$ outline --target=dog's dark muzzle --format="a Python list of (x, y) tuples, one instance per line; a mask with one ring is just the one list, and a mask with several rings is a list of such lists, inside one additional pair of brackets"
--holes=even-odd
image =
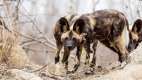
[(75, 47), (75, 41), (74, 41), (70, 39), (71, 40), (66, 40), (64, 43), (64, 47), (71, 49), (74, 49)]
[(137, 48), (138, 44), (138, 42), (136, 41), (131, 41), (128, 46), (128, 51), (130, 52)]

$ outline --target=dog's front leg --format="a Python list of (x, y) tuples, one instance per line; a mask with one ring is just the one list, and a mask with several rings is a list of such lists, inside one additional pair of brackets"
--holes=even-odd
[(57, 50), (55, 58), (55, 64), (59, 62), (60, 56), (60, 52), (62, 48), (62, 44), (58, 41), (56, 42), (57, 48)]
[(70, 54), (70, 50), (68, 48), (64, 48), (64, 53), (63, 57), (62, 62), (65, 66), (65, 68), (67, 71), (68, 73), (68, 58)]
[(82, 46), (83, 45), (79, 46), (78, 45), (76, 54), (77, 58), (77, 64), (74, 65), (74, 69), (73, 72), (77, 71), (77, 70), (80, 65), (80, 59), (82, 51)]
[(93, 43), (93, 56), (90, 66), (93, 67), (96, 65), (96, 50), (98, 42), (98, 40), (94, 40)]

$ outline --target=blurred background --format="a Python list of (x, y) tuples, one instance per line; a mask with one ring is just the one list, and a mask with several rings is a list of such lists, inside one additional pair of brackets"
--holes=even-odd
[[(124, 13), (126, 16), (129, 22), (129, 25), (132, 25), (135, 20), (139, 18), (142, 18), (142, 0), (0, 0), (0, 15), (4, 20), (9, 30), (13, 30), (17, 31), (20, 36), (19, 39), (21, 41), (17, 42), (17, 43), (21, 45), (22, 47), (26, 52), (32, 61), (33, 61), (38, 64), (46, 64), (52, 62), (49, 60), (53, 60), (53, 58), (56, 52), (56, 48), (55, 41), (53, 37), (53, 28), (57, 20), (62, 16), (64, 16), (70, 14), (81, 14), (93, 12), (97, 10), (104, 9), (115, 9)], [(11, 27), (11, 25), (16, 25), (16, 27)]]

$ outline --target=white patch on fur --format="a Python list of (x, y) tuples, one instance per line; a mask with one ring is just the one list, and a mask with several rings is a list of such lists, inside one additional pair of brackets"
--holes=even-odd
[(63, 41), (63, 39), (64, 39), (68, 36), (70, 32), (68, 31), (64, 33), (61, 35), (61, 41)]
[(70, 30), (73, 30), (73, 27), (77, 19), (79, 19), (81, 15), (76, 15), (78, 16), (74, 16), (72, 20), (71, 19), (72, 22), (70, 26)]
[(72, 15), (68, 15), (64, 17), (68, 20), (66, 21), (69, 21), (71, 19)]
[(125, 26), (122, 34), (125, 42), (124, 43), (127, 48), (130, 41), (129, 36), (129, 32), (126, 25)]
[(86, 17), (88, 17), (91, 28), (93, 29), (96, 24), (96, 20), (94, 20), (94, 16), (92, 15), (88, 16)]
[(137, 34), (135, 33), (131, 33), (132, 37), (132, 39), (138, 41), (139, 38)]

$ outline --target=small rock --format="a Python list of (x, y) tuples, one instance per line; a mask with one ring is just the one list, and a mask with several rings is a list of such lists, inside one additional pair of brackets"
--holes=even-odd
[(63, 64), (57, 63), (59, 64), (51, 64), (48, 68), (48, 69), (50, 73), (55, 75), (58, 76), (65, 76), (66, 75), (66, 71)]
[(17, 80), (43, 80), (41, 78), (32, 73), (25, 72), (21, 70), (16, 69), (12, 69), (8, 71), (13, 75), (15, 76), (13, 77)]

